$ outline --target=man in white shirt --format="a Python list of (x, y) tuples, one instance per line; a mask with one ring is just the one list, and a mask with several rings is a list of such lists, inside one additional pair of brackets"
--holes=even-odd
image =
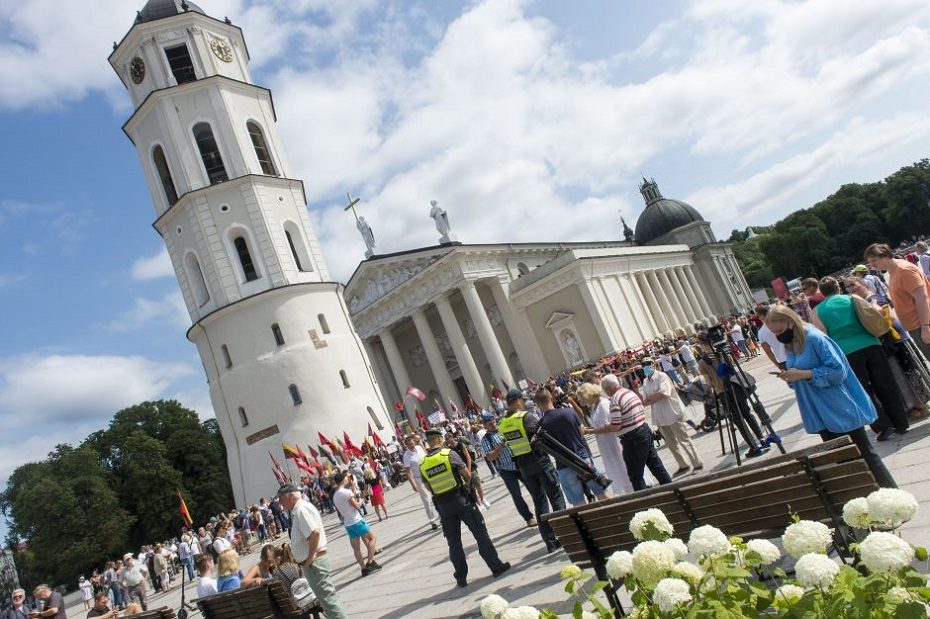
[(327, 541), (324, 527), (320, 513), (309, 501), (305, 500), (297, 486), (291, 483), (286, 483), (279, 488), (278, 496), (282, 507), (290, 513), (291, 525), (290, 534), (292, 554), (296, 562), (301, 566), (303, 574), (320, 603), (327, 619), (346, 619), (347, 615), (336, 593), (335, 587), (330, 579), (331, 571), (329, 559), (326, 555), (327, 551)]
[(138, 598), (143, 610), (147, 610), (146, 582), (146, 573), (141, 564), (136, 564), (131, 554), (127, 553), (123, 558), (123, 566), (119, 571), (119, 581), (125, 589), (127, 603), (134, 595)]
[[(356, 486), (354, 476), (344, 471), (340, 471), (335, 474), (334, 479), (338, 488), (333, 496), (333, 503), (342, 518), (343, 524), (347, 532), (356, 560), (361, 568), (362, 576), (366, 576), (373, 571), (381, 569), (380, 565), (374, 559), (376, 552), (376, 538), (364, 518), (360, 513), (361, 503), (356, 497)], [(364, 541), (367, 552), (367, 561), (362, 557), (361, 545)]]
[(673, 476), (689, 473), (703, 468), (703, 464), (688, 434), (684, 421), (684, 408), (673, 382), (665, 373), (656, 371), (654, 359), (645, 356), (641, 361), (642, 369), (645, 377), (640, 389), (643, 405), (652, 405), (652, 421), (659, 429), (678, 465), (679, 469)]
[(698, 371), (697, 364), (690, 344), (686, 341), (682, 340), (678, 348), (678, 354), (684, 366), (686, 373), (691, 376), (698, 376)]
[(432, 500), (429, 491), (423, 486), (419, 466), (421, 460), (426, 456), (426, 452), (419, 443), (419, 438), (414, 434), (410, 434), (405, 437), (406, 450), (403, 456), (403, 464), (406, 470), (406, 474), (413, 490), (419, 494), (425, 512), (433, 530), (438, 529), (438, 519), (432, 508)]
[(773, 364), (782, 371), (786, 369), (786, 361), (787, 359), (785, 345), (778, 340), (764, 322), (768, 312), (768, 306), (762, 305), (755, 309), (755, 313), (762, 319), (763, 323), (758, 332), (758, 337), (762, 348), (766, 355)]

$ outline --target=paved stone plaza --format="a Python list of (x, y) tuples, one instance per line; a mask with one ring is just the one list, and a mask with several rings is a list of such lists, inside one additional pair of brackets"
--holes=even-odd
[[(558, 572), (568, 559), (562, 551), (547, 555), (536, 529), (527, 529), (518, 516), (501, 480), (491, 479), (483, 462), (479, 469), (484, 481), (486, 497), (494, 504), (485, 514), (490, 533), (503, 560), (512, 562), (514, 568), (495, 581), (478, 555), (476, 546), (467, 531), (462, 534), (470, 564), (469, 585), (463, 589), (456, 588), (441, 531), (431, 531), (418, 498), (407, 484), (386, 493), (390, 518), (381, 524), (371, 512), (369, 519), (384, 551), (378, 558), (384, 569), (362, 579), (344, 532), (335, 515), (325, 516), (331, 563), (335, 568), (335, 582), (351, 618), (416, 617), (428, 619), (481, 617), (477, 607), (488, 593), (498, 593), (514, 604), (529, 604), (540, 608), (547, 606), (568, 617), (572, 604), (566, 601)], [(899, 484), (916, 495), (923, 506), (918, 518), (903, 528), (905, 539), (919, 545), (930, 545), (930, 482), (927, 478), (923, 449), (930, 446), (930, 425), (925, 420), (912, 426), (910, 433), (877, 445)], [(804, 434), (798, 410), (790, 390), (779, 380), (767, 374), (772, 369), (766, 360), (758, 358), (745, 365), (759, 380), (759, 393), (789, 451), (819, 442), (819, 437)], [(736, 466), (732, 454), (722, 458), (718, 433), (701, 434), (694, 439), (709, 472)], [(151, 607), (167, 605), (177, 608), (180, 597), (178, 586), (170, 594), (152, 597)], [(675, 462), (664, 445), (659, 452), (668, 469), (675, 470)], [(69, 617), (84, 617), (79, 601), (69, 608)], [(243, 570), (257, 562), (257, 551), (242, 559)], [(193, 593), (193, 587), (188, 587), (188, 597)]]

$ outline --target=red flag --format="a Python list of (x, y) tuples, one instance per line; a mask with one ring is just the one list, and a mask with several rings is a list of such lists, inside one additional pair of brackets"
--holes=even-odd
[(279, 484), (279, 485), (283, 485), (287, 480), (285, 475), (279, 469), (272, 467), (272, 471), (275, 477)]
[(333, 453), (328, 452), (322, 445), (319, 445), (319, 452), (321, 456), (326, 458), (330, 460), (331, 462), (335, 462), (335, 460), (332, 454)]
[(456, 405), (454, 401), (450, 398), (449, 401), (451, 411), (454, 415), (458, 416), (459, 414), (459, 410)]
[(313, 469), (306, 463), (300, 460), (295, 460), (295, 463), (298, 468), (311, 475), (315, 474), (314, 473)]
[(335, 445), (320, 432), (318, 430), (318, 435), (322, 444), (325, 445), (334, 451), (338, 451)]
[(368, 424), (368, 434), (369, 436), (373, 436), (374, 434), (370, 421)]
[(346, 448), (349, 453), (355, 455), (362, 455), (362, 451), (356, 446), (352, 442), (350, 438), (346, 432), (344, 432), (343, 436)]
[(269, 450), (269, 455), (271, 458), (273, 462), (274, 466), (278, 471), (283, 472), (281, 465), (276, 459), (270, 451)]
[(400, 401), (396, 402), (394, 406), (395, 410), (400, 411), (401, 411), (404, 409), (404, 405)]
[(316, 460), (319, 456), (318, 452), (315, 450), (308, 443), (308, 449), (313, 460)]
[(421, 402), (426, 399), (426, 395), (422, 391), (411, 385), (407, 389), (405, 395), (408, 396), (412, 396), (416, 398)]
[(185, 526), (189, 528), (192, 526), (193, 522), (192, 518), (189, 512), (185, 502), (181, 494), (179, 488), (176, 492), (179, 502), (179, 512), (184, 522)]
[(386, 446), (380, 437), (377, 433), (373, 433), (372, 435), (372, 439), (374, 443), (374, 445), (380, 447), (384, 447)]
[(297, 443), (296, 447), (298, 454), (303, 462), (308, 463), (309, 463), (309, 459), (308, 457), (303, 451)]
[(424, 431), (429, 429), (428, 421), (420, 410), (416, 408), (416, 415)]

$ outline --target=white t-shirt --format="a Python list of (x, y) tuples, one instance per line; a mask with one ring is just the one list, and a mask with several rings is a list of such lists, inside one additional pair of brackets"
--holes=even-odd
[(768, 344), (777, 361), (780, 363), (786, 362), (786, 352), (785, 345), (778, 341), (774, 333), (764, 324), (758, 329), (758, 335), (760, 342)]
[(206, 597), (218, 593), (216, 579), (210, 576), (201, 576), (196, 587), (198, 597)]
[(350, 500), (353, 496), (352, 492), (349, 488), (343, 487), (336, 491), (333, 496), (333, 504), (339, 512), (343, 519), (344, 526), (350, 526), (359, 522), (363, 519), (359, 511), (351, 505)]
[(220, 537), (214, 538), (213, 547), (217, 555), (218, 555), (227, 550), (232, 549), (232, 545), (226, 538)]
[(681, 345), (678, 350), (678, 353), (683, 361), (686, 363), (690, 363), (695, 361), (692, 351), (691, 346), (686, 343)]
[(734, 342), (744, 341), (745, 339), (742, 329), (739, 323), (734, 323), (730, 330), (731, 337)]
[(418, 445), (414, 447), (414, 451), (406, 450), (403, 456), (403, 461), (404, 467), (411, 470), (415, 479), (419, 482), (421, 481), (421, 476), (419, 468), (419, 464), (426, 455), (425, 450), (420, 446)]

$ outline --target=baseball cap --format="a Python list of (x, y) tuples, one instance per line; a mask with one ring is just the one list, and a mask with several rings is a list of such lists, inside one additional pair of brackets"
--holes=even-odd
[(423, 433), (427, 436), (441, 436), (444, 434), (439, 429), (433, 428), (429, 428)]
[(484, 413), (481, 418), (482, 422), (486, 423), (495, 420), (494, 416), (488, 413)]
[(507, 393), (506, 398), (507, 402), (511, 402), (520, 399), (525, 399), (522, 391), (518, 389), (510, 389)]
[(648, 357), (643, 357), (640, 362), (641, 365), (648, 365), (646, 364), (654, 365), (655, 363), (654, 359), (650, 357), (646, 356)]
[(852, 268), (852, 272), (857, 273), (864, 273), (868, 272), (868, 268), (866, 265), (860, 264)]

